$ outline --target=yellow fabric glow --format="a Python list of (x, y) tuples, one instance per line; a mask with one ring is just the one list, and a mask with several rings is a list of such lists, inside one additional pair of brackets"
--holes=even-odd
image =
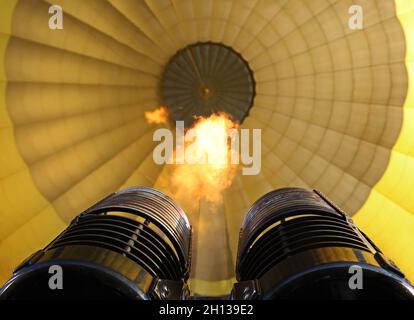
[[(195, 264), (191, 286), (196, 293), (218, 295), (228, 292), (234, 279), (234, 265), (238, 233), (244, 213), (257, 198), (274, 188), (292, 186), (317, 187), (352, 216), (362, 230), (414, 281), (414, 52), (414, 2), (405, 0), (388, 1), (352, 0), (364, 8), (365, 30), (353, 31), (347, 29), (349, 1), (299, 0), (170, 1), (100, 0), (1, 0), (0, 8), (0, 285), (10, 277), (12, 269), (26, 257), (52, 240), (74, 216), (110, 192), (132, 185), (149, 185), (168, 193), (169, 166), (157, 166), (152, 159), (152, 133), (157, 127), (146, 123), (145, 113), (161, 105), (157, 92), (163, 69), (171, 56), (189, 44), (210, 41), (230, 46), (245, 58), (253, 72), (256, 82), (256, 96), (252, 109), (242, 128), (262, 128), (263, 146), (262, 173), (256, 177), (236, 176), (233, 184), (224, 194), (223, 215), (209, 215), (209, 208), (201, 206), (195, 210), (187, 203), (181, 203), (199, 232), (195, 252)], [(48, 27), (48, 6), (57, 3), (64, 8), (64, 29), (52, 31)]]

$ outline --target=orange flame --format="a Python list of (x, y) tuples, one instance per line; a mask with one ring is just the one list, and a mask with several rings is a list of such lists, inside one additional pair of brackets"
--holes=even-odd
[(232, 164), (230, 160), (231, 154), (231, 148), (228, 136), (228, 129), (237, 128), (238, 124), (232, 121), (228, 115), (224, 113), (218, 113), (206, 118), (199, 117), (191, 129), (186, 132), (185, 137), (185, 160), (184, 164), (176, 164), (171, 177), (171, 185), (174, 195), (178, 201), (191, 202), (196, 206), (200, 200), (204, 200), (214, 204), (218, 204), (222, 202), (223, 196), (223, 191), (230, 186), (236, 174), (237, 166)]
[(163, 124), (167, 123), (169, 118), (169, 114), (167, 108), (163, 106), (160, 107), (152, 111), (149, 111), (145, 112), (145, 116), (148, 123), (151, 124)]
[[(217, 205), (222, 202), (224, 190), (230, 186), (236, 174), (238, 166), (231, 163), (232, 153), (228, 129), (238, 129), (238, 123), (233, 121), (226, 113), (216, 113), (206, 118), (202, 117), (196, 117), (196, 120), (191, 128), (185, 132), (184, 141), (185, 159), (182, 159), (183, 154), (176, 149), (174, 150), (170, 163), (174, 165), (171, 171), (168, 169), (169, 177), (165, 191), (181, 204), (191, 205), (194, 208), (198, 206), (201, 200), (209, 202), (210, 204)], [(164, 124), (168, 122), (169, 118), (169, 114), (166, 107), (162, 106), (152, 111), (145, 112), (146, 121), (150, 124)]]

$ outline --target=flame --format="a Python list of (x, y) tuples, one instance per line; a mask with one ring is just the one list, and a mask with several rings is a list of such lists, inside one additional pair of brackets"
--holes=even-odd
[(172, 192), (179, 202), (192, 202), (194, 206), (198, 205), (200, 200), (204, 200), (212, 204), (218, 204), (222, 202), (223, 196), (223, 191), (230, 186), (235, 176), (238, 167), (230, 162), (232, 151), (228, 136), (228, 129), (237, 128), (238, 124), (232, 121), (228, 115), (224, 113), (214, 114), (207, 118), (198, 117), (192, 128), (185, 133), (185, 162), (182, 164), (176, 164), (171, 177), (171, 182)]
[[(217, 205), (222, 203), (224, 190), (230, 186), (236, 174), (238, 166), (231, 163), (232, 152), (229, 135), (228, 133), (229, 129), (238, 129), (239, 124), (231, 120), (230, 116), (225, 113), (215, 113), (208, 117), (195, 117), (196, 120), (191, 128), (186, 131), (184, 137), (184, 152), (179, 152), (176, 147), (169, 163), (173, 163), (173, 169), (168, 171), (168, 183), (162, 188), (181, 204), (187, 206), (197, 207), (200, 201), (205, 201), (213, 205)], [(145, 112), (146, 121), (150, 124), (163, 124), (168, 123), (169, 118), (169, 114), (166, 107), (162, 106), (152, 111)]]
[(145, 112), (145, 116), (148, 123), (151, 124), (163, 124), (167, 123), (169, 118), (169, 114), (167, 108), (163, 106), (160, 106), (160, 107), (152, 111), (149, 111)]

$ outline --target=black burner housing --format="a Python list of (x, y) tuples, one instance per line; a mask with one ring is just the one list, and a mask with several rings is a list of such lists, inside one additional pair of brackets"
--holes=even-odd
[[(0, 298), (9, 299), (180, 299), (188, 294), (186, 282), (189, 275), (190, 261), (191, 227), (182, 209), (170, 198), (157, 190), (145, 187), (132, 187), (111, 195), (91, 207), (74, 219), (67, 229), (63, 232), (45, 248), (37, 252), (16, 268), (13, 276), (5, 285), (0, 293)], [(61, 266), (63, 275), (63, 290), (51, 290), (48, 283), (51, 276), (49, 269), (53, 265)]]
[[(285, 188), (270, 192), (255, 202), (246, 215), (240, 234), (237, 263), (237, 283), (234, 287), (233, 298), (238, 299), (409, 299), (414, 299), (414, 290), (401, 272), (362, 231), (358, 229), (350, 218), (330, 201), (321, 192), (297, 188)], [(356, 271), (362, 273), (362, 290), (349, 285), (350, 279)]]

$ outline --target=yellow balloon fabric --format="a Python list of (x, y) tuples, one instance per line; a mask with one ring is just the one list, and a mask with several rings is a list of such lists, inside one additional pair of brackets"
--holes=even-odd
[[(414, 3), (404, 0), (202, 0), (1, 0), (0, 8), (0, 285), (9, 278), (14, 267), (26, 257), (52, 240), (74, 216), (111, 192), (132, 185), (153, 186), (167, 193), (171, 167), (156, 165), (152, 158), (154, 125), (147, 124), (144, 114), (162, 104), (159, 87), (165, 65), (181, 48), (200, 42), (222, 43), (239, 53), (248, 63), (256, 83), (254, 103), (241, 127), (262, 129), (262, 171), (256, 176), (237, 175), (232, 185), (225, 193), (222, 205), (214, 210), (206, 204), (181, 203), (195, 229), (191, 287), (194, 292), (205, 295), (220, 295), (228, 292), (234, 280), (234, 267), (239, 230), (245, 213), (254, 201), (266, 192), (280, 187), (297, 186), (319, 189), (353, 217), (360, 228), (414, 281), (414, 41)], [(61, 5), (64, 11), (64, 30), (50, 30), (48, 9), (53, 4)], [(348, 25), (350, 5), (361, 5), (364, 15), (363, 30), (351, 30)]]

